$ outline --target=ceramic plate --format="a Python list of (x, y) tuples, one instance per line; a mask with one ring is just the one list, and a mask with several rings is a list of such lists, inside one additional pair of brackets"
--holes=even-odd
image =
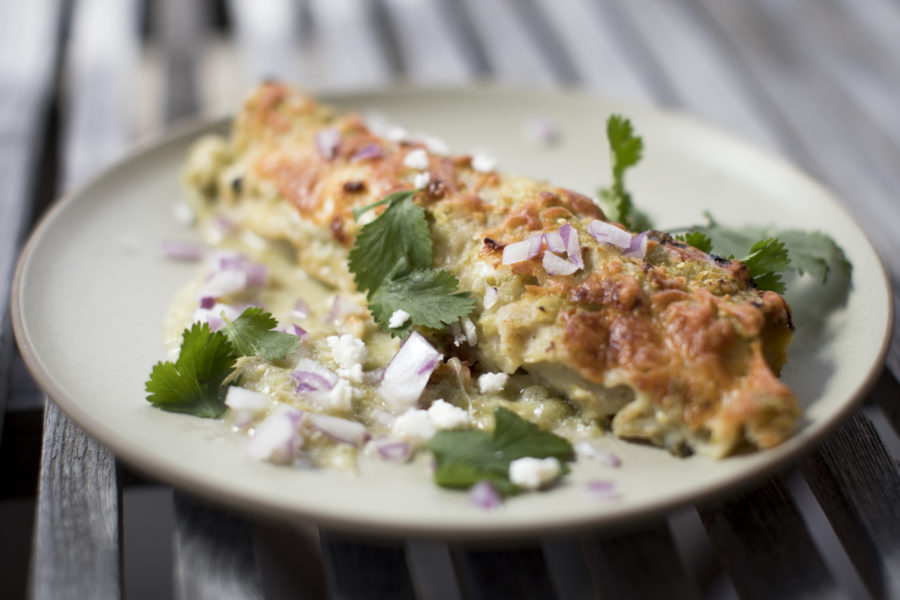
[[(645, 141), (645, 159), (627, 178), (637, 203), (647, 210), (661, 229), (700, 222), (706, 209), (726, 224), (772, 224), (827, 231), (842, 245), (854, 267), (851, 291), (844, 306), (828, 307), (833, 290), (800, 280), (789, 296), (798, 330), (782, 377), (795, 391), (804, 411), (796, 436), (775, 449), (716, 461), (702, 457), (676, 458), (657, 448), (606, 438), (602, 441), (623, 460), (618, 470), (582, 461), (557, 489), (512, 498), (500, 509), (485, 512), (469, 505), (465, 493), (442, 490), (432, 485), (427, 458), (406, 466), (366, 463), (358, 474), (294, 469), (256, 462), (247, 455), (247, 437), (229, 432), (223, 422), (158, 411), (145, 401), (144, 384), (153, 364), (165, 356), (161, 336), (163, 318), (173, 294), (194, 276), (194, 267), (164, 260), (158, 248), (163, 239), (192, 237), (192, 231), (176, 224), (172, 208), (182, 195), (180, 171), (191, 140), (210, 130), (225, 131), (228, 124), (217, 123), (166, 138), (117, 164), (59, 203), (34, 233), (19, 263), (13, 298), (13, 323), (24, 357), (44, 390), (76, 423), (129, 464), (161, 480), (237, 508), (349, 530), (382, 534), (480, 537), (531, 534), (621, 523), (731, 490), (787, 464), (816, 443), (853, 408), (882, 366), (892, 316), (887, 280), (876, 253), (859, 228), (829, 192), (777, 158), (689, 118), (647, 107), (608, 103), (576, 92), (510, 90), (487, 87), (460, 89), (398, 89), (328, 98), (343, 108), (379, 114), (410, 129), (440, 136), (457, 152), (486, 151), (498, 158), (501, 171), (535, 176), (591, 195), (610, 178), (604, 121), (611, 111), (629, 115)], [(551, 121), (560, 132), (557, 145), (536, 148), (523, 138), (523, 123), (537, 115)], [(598, 500), (586, 492), (585, 482), (600, 478), (614, 481), (620, 494), (614, 500)]]

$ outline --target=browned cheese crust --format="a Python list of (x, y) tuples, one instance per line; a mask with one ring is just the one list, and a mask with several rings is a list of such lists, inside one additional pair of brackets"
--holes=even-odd
[[(727, 455), (744, 443), (764, 449), (791, 436), (798, 413), (794, 395), (776, 376), (785, 362), (792, 331), (790, 309), (780, 294), (756, 290), (741, 262), (716, 259), (659, 232), (650, 232), (645, 260), (624, 257), (618, 248), (597, 242), (588, 233), (588, 223), (604, 216), (593, 200), (578, 193), (522, 177), (475, 171), (469, 156), (443, 156), (428, 151), (429, 184), (415, 199), (427, 212), (435, 247), (435, 267), (452, 271), (478, 302), (471, 318), (477, 327), (479, 343), (471, 352), (475, 370), (514, 372), (521, 368), (537, 375), (590, 417), (610, 418), (613, 431), (621, 437), (644, 439), (674, 449), (688, 447), (713, 456)], [(222, 156), (220, 168), (194, 169), (189, 181), (208, 201), (227, 206), (242, 223), (260, 235), (292, 243), (301, 267), (343, 290), (355, 289), (345, 259), (361, 226), (351, 212), (398, 190), (411, 189), (417, 170), (403, 164), (407, 155), (424, 144), (388, 141), (373, 134), (359, 116), (339, 114), (282, 85), (271, 83), (256, 89), (237, 118), (231, 141), (217, 150)], [(511, 265), (500, 264), (504, 247), (535, 232), (554, 231), (567, 222), (578, 231), (586, 267), (568, 276), (549, 276), (542, 267), (541, 256)], [(316, 149), (317, 131), (335, 127), (341, 136), (332, 158)], [(483, 301), (486, 288), (497, 287), (499, 301), (486, 309)]]

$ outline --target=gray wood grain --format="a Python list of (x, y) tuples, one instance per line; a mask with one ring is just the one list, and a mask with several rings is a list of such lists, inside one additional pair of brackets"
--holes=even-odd
[(462, 600), (462, 593), (454, 569), (449, 546), (446, 542), (433, 540), (407, 540), (405, 547), (406, 559), (417, 598), (421, 600)]
[(483, 548), (476, 547), (466, 548), (457, 545), (453, 550), (454, 561), (465, 598), (476, 600), (492, 600), (496, 598), (507, 598), (544, 600), (556, 597), (546, 562), (541, 547), (528, 545), (519, 547)]
[(385, 541), (363, 540), (355, 536), (325, 531), (320, 531), (320, 540), (330, 598), (337, 600), (401, 600), (414, 598), (415, 594), (402, 543)]
[(722, 563), (742, 598), (755, 599), (797, 599), (844, 598), (845, 594), (837, 588), (810, 536), (796, 505), (781, 481), (774, 478), (758, 488), (716, 505), (698, 507), (699, 513)]
[(817, 451), (802, 463), (802, 472), (872, 596), (879, 599), (900, 597), (900, 470), (895, 459), (888, 454), (871, 422), (860, 411), (856, 411)]
[(231, 513), (214, 508), (203, 502), (197, 502), (176, 491), (175, 498), (176, 530), (175, 543), (175, 566), (174, 579), (177, 598), (184, 600), (246, 600), (263, 598), (262, 583), (253, 548), (253, 531), (251, 525), (242, 518)]
[(45, 127), (44, 116), (53, 94), (53, 75), (56, 68), (61, 1), (47, 0), (20, 6), (14, 2), (0, 2), (0, 115), (0, 433), (2, 429), (6, 405), (8, 375), (14, 342), (8, 317), (10, 281), (25, 227), (31, 216), (32, 197), (36, 184), (31, 180)]
[(110, 452), (88, 438), (61, 413), (54, 403), (48, 401), (45, 408), (44, 437), (35, 523), (35, 533), (31, 563), (30, 594), (36, 600), (77, 599), (91, 598), (99, 600), (121, 598), (120, 491), (114, 457)]
[(663, 520), (644, 524), (635, 530), (615, 535), (590, 535), (583, 538), (582, 543), (589, 567), (601, 597), (629, 599), (676, 598), (696, 598), (698, 594), (682, 563), (667, 523)]

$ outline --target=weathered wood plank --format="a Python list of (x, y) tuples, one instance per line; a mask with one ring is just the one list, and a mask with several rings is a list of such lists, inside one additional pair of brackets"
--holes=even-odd
[(845, 598), (844, 594), (835, 584), (811, 538), (793, 500), (781, 480), (773, 479), (758, 488), (716, 505), (698, 507), (699, 513), (722, 563), (742, 598), (755, 599), (796, 599)]
[(47, 401), (45, 409), (44, 438), (36, 513), (35, 537), (32, 552), (30, 586), (31, 597), (37, 599), (121, 599), (120, 491), (114, 457), (110, 452), (87, 437), (63, 415), (53, 402)]
[(442, 541), (408, 540), (405, 546), (406, 559), (417, 598), (421, 600), (462, 600), (462, 593), (454, 570), (452, 558), (448, 544)]
[(582, 547), (578, 539), (572, 536), (561, 538), (544, 539), (541, 544), (550, 577), (556, 596), (563, 599), (585, 599), (595, 597), (594, 587)]
[(442, 83), (463, 81), (474, 72), (467, 63), (463, 54), (454, 44), (451, 33), (435, 0), (382, 0), (387, 17), (393, 24), (393, 29), (396, 33), (396, 44), (403, 57), (405, 75), (411, 80), (417, 82), (438, 82)]
[(165, 89), (165, 119), (169, 123), (187, 118), (197, 113), (196, 65), (200, 50), (200, 46), (206, 33), (206, 16), (202, 10), (205, 4), (197, 2), (182, 2), (178, 0), (164, 0), (157, 5), (158, 31), (164, 59), (166, 84)]
[(243, 519), (232, 514), (195, 501), (176, 491), (175, 498), (176, 530), (175, 541), (175, 570), (174, 574), (176, 597), (185, 600), (238, 600), (263, 598), (262, 583), (254, 555), (253, 546), (252, 527)]
[(473, 547), (468, 549), (457, 547), (453, 550), (454, 561), (465, 598), (473, 600), (492, 600), (496, 598), (508, 598), (544, 600), (556, 597), (542, 549), (537, 546), (494, 549)]
[(338, 600), (399, 600), (415, 598), (413, 586), (406, 560), (403, 545), (398, 542), (361, 541), (358, 537), (324, 531), (320, 531), (320, 540), (329, 592), (329, 597)]
[(244, 66), (241, 80), (246, 89), (268, 78), (272, 78), (305, 85), (313, 83), (312, 69), (306, 53), (302, 52), (302, 45), (306, 40), (302, 39), (300, 4), (289, 0), (271, 0), (262, 3), (251, 0), (229, 0), (228, 5), (234, 31), (234, 37), (239, 51), (240, 63)]
[(869, 398), (874, 400), (881, 408), (885, 416), (892, 426), (895, 432), (900, 436), (900, 402), (897, 401), (900, 396), (900, 382), (892, 375), (888, 369), (884, 369), (870, 394)]
[(0, 433), (2, 429), (6, 405), (8, 377), (14, 342), (8, 316), (10, 283), (19, 246), (25, 233), (24, 229), (31, 216), (31, 201), (36, 185), (32, 178), (45, 125), (44, 116), (53, 94), (53, 76), (58, 58), (61, 6), (60, 0), (44, 0), (22, 6), (14, 2), (0, 2)]
[(891, 598), (900, 597), (900, 490), (900, 470), (895, 459), (889, 455), (872, 424), (860, 411), (856, 411), (815, 453), (802, 462), (803, 474), (873, 598)]
[(667, 523), (661, 521), (644, 524), (638, 530), (612, 535), (593, 535), (583, 537), (582, 544), (596, 587), (602, 597), (643, 599), (658, 598), (695, 598), (698, 594), (682, 563)]

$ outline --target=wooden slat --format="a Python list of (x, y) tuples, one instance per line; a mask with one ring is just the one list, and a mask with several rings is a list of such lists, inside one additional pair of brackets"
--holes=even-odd
[[(122, 592), (121, 561), (121, 496), (115, 461), (111, 453), (88, 438), (61, 413), (55, 405), (46, 401), (44, 431), (32, 566), (32, 591), (35, 598), (119, 598)], [(97, 0), (83, 0), (75, 6), (66, 63), (66, 87), (68, 94), (64, 105), (67, 127), (63, 140), (63, 168), (67, 184), (88, 176), (124, 150), (129, 135), (126, 97), (137, 37), (137, 6), (133, 3), (123, 2), (112, 8)]]
[(206, 16), (202, 10), (205, 4), (198, 2), (183, 2), (179, 0), (164, 0), (156, 6), (159, 34), (165, 68), (165, 119), (169, 123), (187, 118), (197, 113), (196, 65), (202, 44), (206, 35)]
[(54, 404), (48, 401), (45, 408), (44, 439), (36, 514), (35, 536), (31, 564), (31, 597), (39, 600), (88, 598), (100, 600), (121, 598), (120, 494), (114, 458), (111, 453), (88, 438), (64, 416)]
[(193, 500), (176, 491), (175, 498), (176, 529), (175, 544), (175, 569), (174, 578), (177, 598), (185, 600), (246, 600), (263, 598), (262, 583), (253, 550), (252, 527), (241, 518)]
[(0, 3), (0, 433), (2, 429), (6, 405), (8, 373), (14, 343), (8, 317), (10, 280), (25, 227), (31, 216), (31, 197), (36, 187), (31, 178), (35, 173), (35, 160), (43, 138), (45, 113), (52, 97), (54, 72), (57, 59), (58, 36), (60, 29), (61, 2), (54, 0), (30, 2), (26, 7), (10, 1)]
[(601, 597), (629, 599), (697, 598), (697, 593), (682, 563), (667, 523), (661, 521), (644, 524), (638, 530), (612, 536), (595, 535), (584, 538), (582, 542), (595, 583)]
[(900, 382), (892, 375), (888, 369), (884, 369), (876, 383), (870, 395), (870, 399), (873, 399), (882, 409), (886, 418), (891, 424), (896, 434), (900, 435), (900, 404), (897, 400), (900, 396)]
[(531, 547), (492, 549), (475, 548), (465, 549), (457, 547), (453, 552), (455, 564), (465, 598), (473, 600), (492, 600), (498, 598), (507, 598), (543, 600), (556, 597), (542, 549), (536, 545)]
[(312, 81), (313, 73), (306, 54), (302, 50), (300, 4), (291, 0), (271, 0), (260, 2), (253, 0), (229, 0), (228, 5), (234, 30), (234, 39), (239, 50), (240, 61), (244, 67), (242, 81), (245, 88), (249, 88), (268, 78), (273, 78), (304, 85)]
[(575, 599), (590, 598), (595, 596), (594, 588), (581, 543), (573, 536), (542, 540), (542, 548), (553, 588), (557, 597), (565, 599), (571, 598)]
[(784, 485), (775, 478), (759, 488), (717, 505), (697, 509), (721, 560), (742, 599), (800, 599), (845, 598), (844, 594), (835, 584), (811, 538), (794, 502)]
[(442, 541), (408, 540), (405, 546), (406, 559), (410, 572), (417, 598), (421, 600), (462, 600), (462, 593), (454, 570), (451, 553), (448, 544)]
[(403, 545), (397, 542), (362, 541), (355, 536), (320, 531), (320, 540), (329, 592), (329, 598), (336, 600), (401, 600), (415, 598), (413, 586), (406, 560)]
[(900, 471), (895, 459), (888, 454), (872, 424), (860, 411), (856, 411), (819, 450), (802, 463), (803, 474), (871, 594), (876, 598), (900, 598)]

